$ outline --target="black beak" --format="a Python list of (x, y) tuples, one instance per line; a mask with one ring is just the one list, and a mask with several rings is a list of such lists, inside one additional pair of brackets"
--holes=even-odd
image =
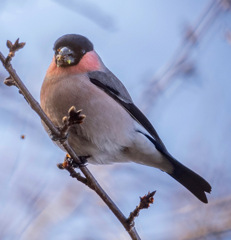
[(62, 66), (60, 67), (70, 66), (75, 64), (75, 60), (74, 53), (72, 50), (67, 47), (62, 47), (57, 50), (57, 54), (55, 54), (56, 65), (59, 67)]

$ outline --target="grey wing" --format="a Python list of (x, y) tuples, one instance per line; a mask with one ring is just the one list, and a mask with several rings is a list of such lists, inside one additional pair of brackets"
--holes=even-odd
[(95, 71), (88, 73), (89, 78), (91, 82), (104, 91), (116, 101), (123, 107), (127, 110), (130, 115), (142, 126), (146, 129), (149, 134), (153, 137), (156, 144), (155, 144), (158, 149), (166, 154), (168, 154), (167, 150), (162, 141), (158, 135), (156, 131), (152, 125), (142, 112), (136, 107), (131, 98), (131, 97), (125, 87), (119, 79), (111, 72), (107, 69), (106, 72), (96, 71)]
[(132, 99), (127, 90), (120, 80), (111, 72), (107, 69), (106, 68), (106, 72), (96, 71), (90, 72), (88, 75), (92, 83), (93, 83), (104, 90), (106, 92), (109, 94), (110, 93), (116, 96), (124, 102), (128, 103), (132, 103), (133, 102)]
[(211, 187), (209, 183), (197, 174), (183, 165), (179, 162), (173, 157), (168, 152), (160, 138), (152, 125), (145, 116), (134, 104), (131, 98), (123, 84), (109, 71), (103, 72), (92, 72), (88, 74), (90, 81), (98, 87), (104, 91), (116, 101), (123, 107), (127, 110), (127, 111), (138, 123), (144, 127), (151, 136), (142, 132), (138, 130), (136, 130), (146, 136), (165, 157), (169, 160), (173, 167), (173, 171), (168, 173), (171, 176), (184, 186), (190, 191), (199, 199), (206, 204), (208, 202), (205, 192), (211, 192)]

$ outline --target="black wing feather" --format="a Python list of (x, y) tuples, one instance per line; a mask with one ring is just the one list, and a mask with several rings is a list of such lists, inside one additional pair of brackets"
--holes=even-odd
[(149, 121), (145, 116), (133, 102), (129, 94), (123, 84), (108, 70), (108, 72), (91, 72), (88, 74), (91, 82), (103, 90), (116, 101), (127, 110), (130, 115), (142, 126), (146, 129), (149, 134), (160, 144), (163, 150), (167, 152), (166, 148), (156, 131), (152, 125)]

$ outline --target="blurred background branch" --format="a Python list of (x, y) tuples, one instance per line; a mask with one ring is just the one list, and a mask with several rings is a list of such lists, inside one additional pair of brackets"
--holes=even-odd
[[(187, 208), (183, 208), (178, 210), (175, 216), (175, 218), (179, 219), (179, 224), (178, 233), (179, 239), (191, 240), (214, 239), (227, 239), (230, 237), (226, 237), (225, 234), (229, 234), (231, 231), (231, 195), (225, 197), (214, 200), (211, 201), (209, 205), (206, 209), (200, 206), (191, 206)], [(203, 216), (198, 222), (198, 216), (201, 216), (202, 212)]]
[[(103, 187), (118, 204), (127, 217), (132, 207), (137, 205), (137, 196), (143, 195), (151, 189), (157, 189), (158, 197), (155, 201), (155, 206), (139, 216), (136, 222), (140, 234), (143, 239), (160, 239), (167, 240), (174, 239), (203, 238), (207, 240), (230, 240), (231, 232), (208, 235), (214, 231), (223, 231), (222, 226), (228, 229), (230, 213), (222, 205), (229, 207), (231, 190), (230, 186), (231, 178), (230, 172), (231, 138), (230, 130), (231, 122), (230, 104), (231, 100), (231, 70), (230, 66), (231, 58), (230, 32), (231, 26), (230, 1), (210, 0), (201, 1), (167, 0), (145, 1), (130, 0), (126, 1), (89, 0), (85, 2), (77, 1), (63, 4), (53, 0), (39, 0), (31, 1), (13, 0), (9, 1), (3, 0), (0, 4), (0, 45), (5, 46), (6, 38), (15, 39), (19, 36), (29, 44), (13, 61), (15, 67), (35, 98), (39, 100), (39, 92), (47, 67), (50, 63), (53, 54), (52, 47), (55, 40), (62, 35), (68, 33), (78, 33), (86, 36), (91, 40), (105, 63), (127, 87), (136, 104), (141, 95), (139, 107), (144, 107), (150, 119), (171, 153), (182, 162), (205, 177), (213, 187), (208, 206), (200, 207), (196, 201), (177, 184), (160, 171), (134, 164), (117, 164), (106, 166), (89, 166)], [(0, 179), (0, 239), (39, 240), (43, 239), (56, 240), (72, 240), (76, 233), (76, 226), (81, 226), (78, 232), (79, 239), (90, 240), (128, 240), (129, 236), (101, 201), (81, 184), (77, 184), (64, 172), (58, 170), (53, 166), (64, 159), (63, 152), (51, 143), (45, 132), (41, 130), (41, 122), (25, 103), (20, 95), (0, 84), (0, 154), (1, 158)], [(1, 79), (7, 77), (6, 71), (0, 69)], [(221, 201), (218, 208), (213, 203)], [(222, 199), (227, 199), (227, 203), (222, 203)]]
[(221, 14), (225, 14), (231, 11), (231, 0), (211, 0), (196, 21), (194, 25), (186, 25), (183, 31), (182, 42), (169, 62), (164, 66), (160, 70), (147, 84), (147, 86), (143, 92), (141, 98), (142, 108), (147, 114), (153, 109), (153, 105), (158, 101), (158, 96), (164, 93), (165, 90), (175, 81), (177, 76), (184, 78), (184, 82), (190, 76), (194, 74), (197, 68), (195, 58), (193, 61), (193, 52), (199, 45), (205, 35), (206, 35), (213, 24), (218, 19)]

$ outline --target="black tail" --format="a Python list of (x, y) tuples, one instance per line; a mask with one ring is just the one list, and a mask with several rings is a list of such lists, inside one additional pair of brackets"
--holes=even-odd
[(170, 162), (173, 166), (173, 173), (167, 173), (184, 186), (200, 200), (205, 203), (209, 203), (208, 202), (205, 192), (210, 193), (211, 191), (211, 187), (209, 183), (204, 179), (196, 173), (186, 167), (171, 156), (166, 149), (162, 142), (157, 141), (153, 138), (146, 134), (141, 131), (137, 130), (137, 131), (145, 136), (155, 145), (156, 149), (162, 153)]
[(204, 179), (196, 173), (191, 170), (180, 163), (174, 159), (171, 159), (170, 161), (173, 165), (174, 171), (173, 169), (173, 173), (167, 173), (184, 186), (200, 200), (205, 203), (209, 203), (208, 202), (205, 192), (210, 193), (211, 191), (211, 187), (209, 183)]

